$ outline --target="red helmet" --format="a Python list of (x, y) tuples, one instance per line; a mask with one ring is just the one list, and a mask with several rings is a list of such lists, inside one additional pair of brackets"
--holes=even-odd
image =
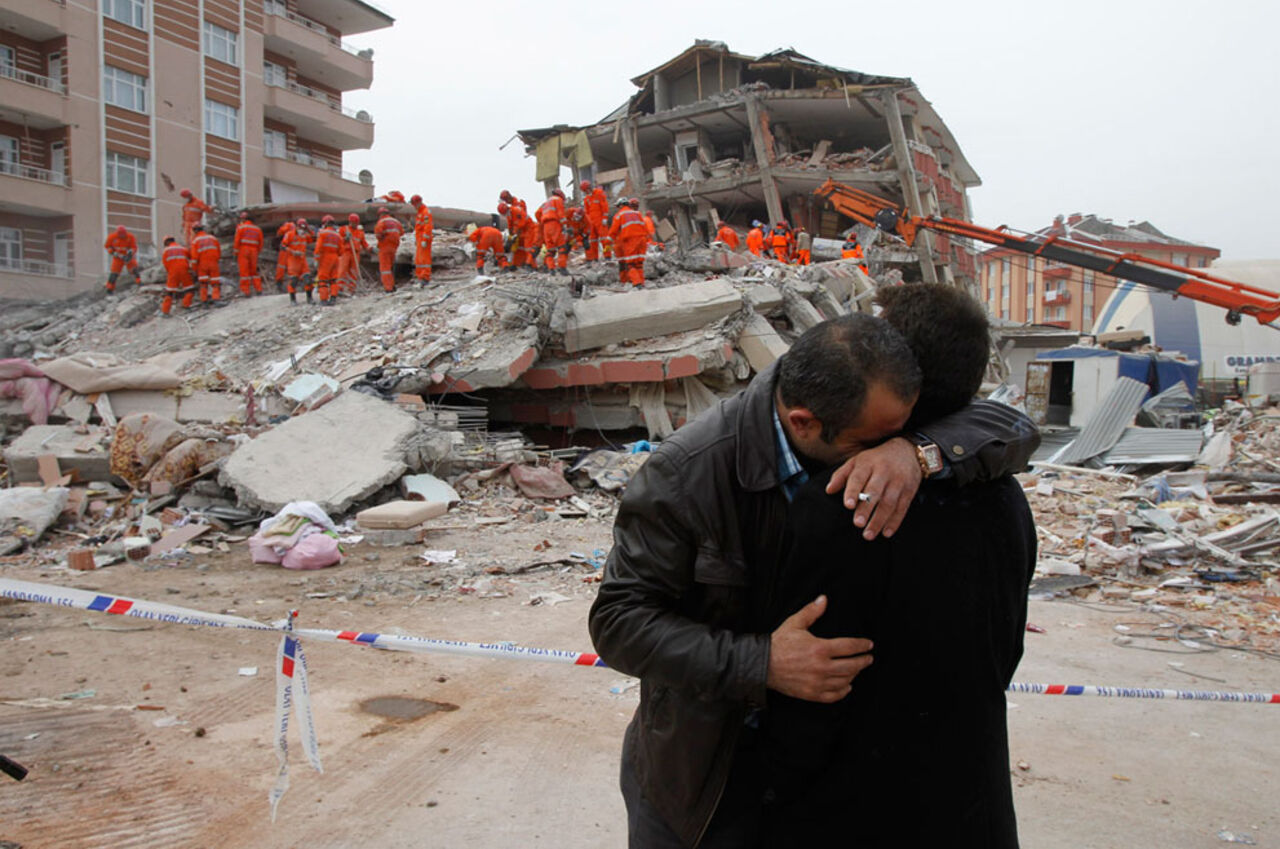
[(506, 215), (509, 211), (509, 207), (507, 203), (502, 202), (497, 205), (497, 212), (502, 215)]
[(385, 215), (389, 215), (389, 211), (387, 207), (383, 206), (378, 209), (378, 214), (381, 216)]
[(192, 226), (193, 232), (203, 232), (205, 228), (202, 224), (196, 224)]
[(422, 199), (421, 195), (415, 194), (409, 200), (410, 204), (414, 205), (418, 205), (422, 203)]
[(188, 198), (192, 198), (192, 194), (190, 190), (185, 188), (180, 191), (180, 196)]
[(330, 224), (334, 223), (334, 218), (331, 214), (327, 214), (322, 217), (322, 224)]
[(592, 186), (589, 180), (581, 180), (579, 187), (583, 192), (587, 192), (591, 191)]
[(360, 222), (360, 218), (358, 214), (352, 213), (348, 217), (348, 222), (353, 225), (358, 225)]
[(243, 220), (249, 220), (249, 215), (247, 211), (241, 211), (239, 214), (239, 218)]
[(300, 227), (307, 227), (307, 222), (305, 218), (300, 218), (296, 220), (296, 225)]
[(635, 197), (627, 199), (627, 205), (633, 208), (638, 210), (640, 203), (639, 199)]
[(552, 191), (552, 195), (557, 196), (564, 200), (565, 194), (563, 190), (559, 188), (557, 188)]
[(127, 232), (127, 228), (123, 225), (119, 225), (116, 229), (116, 234), (124, 236)]
[(513, 196), (511, 194), (508, 190), (503, 190), (500, 194), (500, 199), (504, 201), (509, 202), (513, 200)]

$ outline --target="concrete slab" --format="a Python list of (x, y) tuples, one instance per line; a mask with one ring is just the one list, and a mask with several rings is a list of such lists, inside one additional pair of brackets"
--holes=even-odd
[(539, 349), (537, 327), (528, 327), (516, 334), (495, 334), (482, 341), (473, 342), (463, 350), (464, 359), (450, 367), (443, 382), (430, 384), (427, 388), (428, 393), (435, 395), (459, 391), (464, 392), (508, 386), (523, 374), (537, 361)]
[(754, 284), (745, 293), (746, 297), (751, 306), (757, 313), (768, 314), (780, 310), (783, 305), (783, 298), (781, 293), (776, 287), (766, 284)]
[(565, 350), (571, 353), (610, 344), (681, 332), (701, 327), (731, 314), (743, 306), (743, 297), (733, 286), (722, 280), (708, 280), (672, 287), (602, 296), (574, 303), (565, 329)]
[(754, 371), (759, 372), (771, 364), (788, 350), (789, 346), (776, 331), (768, 320), (756, 312), (743, 328), (738, 340), (738, 348), (747, 359)]
[(64, 474), (74, 474), (79, 481), (118, 480), (111, 472), (107, 446), (110, 432), (107, 428), (89, 428), (87, 433), (77, 433), (74, 426), (48, 425), (30, 426), (11, 444), (4, 450), (4, 459), (15, 482), (41, 482), (37, 458), (43, 455), (54, 455), (60, 469)]
[(641, 347), (629, 350), (627, 357), (608, 355), (570, 360), (544, 360), (523, 374), (520, 382), (534, 389), (549, 389), (561, 387), (594, 386), (615, 383), (635, 383), (658, 382), (692, 376), (727, 364), (733, 357), (732, 346), (720, 338), (683, 340), (680, 344), (666, 345), (665, 350)]
[(823, 316), (812, 303), (792, 290), (786, 290), (784, 294), (784, 307), (787, 315), (798, 334), (801, 334), (825, 320)]
[(191, 422), (223, 423), (234, 419), (241, 420), (244, 414), (244, 397), (239, 394), (198, 390), (188, 395), (172, 394), (150, 390), (120, 390), (109, 393), (111, 407), (115, 415), (120, 418), (137, 413), (153, 413), (182, 423)]
[[(218, 478), (222, 484), (234, 489), (241, 505), (277, 512), (291, 501), (312, 500), (329, 514), (343, 514), (352, 503), (370, 496), (380, 488), (397, 480), (407, 469), (405, 449), (420, 425), (415, 417), (391, 403), (361, 393), (348, 391), (316, 410), (293, 418), (232, 452)], [(340, 448), (334, 447), (334, 433), (359, 434), (359, 439), (346, 440)]]

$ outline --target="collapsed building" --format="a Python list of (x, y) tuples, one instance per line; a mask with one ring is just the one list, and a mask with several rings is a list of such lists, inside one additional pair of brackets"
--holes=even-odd
[[(639, 90), (609, 115), (589, 127), (562, 125), (518, 131), (527, 151), (536, 158), (536, 177), (549, 192), (570, 174), (574, 193), (581, 178), (605, 185), (611, 197), (636, 196), (665, 223), (665, 239), (677, 238), (683, 250), (712, 241), (720, 220), (742, 227), (757, 219), (771, 223), (785, 219), (820, 238), (839, 238), (854, 224), (816, 201), (812, 191), (829, 178), (881, 195), (915, 214), (970, 219), (967, 191), (981, 182), (948, 127), (910, 79), (868, 74), (825, 65), (788, 48), (755, 57), (733, 52), (721, 41), (700, 40), (679, 55), (631, 80)], [(913, 249), (864, 242), (872, 269), (901, 268), (905, 279), (955, 282), (970, 288), (977, 282), (971, 247), (941, 234), (925, 233)]]

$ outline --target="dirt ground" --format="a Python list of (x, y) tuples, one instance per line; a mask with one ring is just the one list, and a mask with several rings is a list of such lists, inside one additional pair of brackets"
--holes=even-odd
[[(629, 678), (608, 670), (543, 663), (385, 652), (315, 641), (306, 645), (324, 774), (311, 772), (292, 736), (292, 786), (272, 824), (266, 798), (277, 768), (272, 743), (274, 636), (166, 625), (32, 604), (0, 602), (0, 751), (32, 769), (22, 784), (0, 776), (0, 846), (73, 847), (308, 847), (615, 847), (625, 845), (624, 813), (615, 782), (620, 739), (639, 695)], [(1277, 706), (1018, 695), (1010, 696), (1011, 763), (1023, 845), (1031, 847), (1221, 847), (1226, 837), (1280, 846)], [(300, 625), (588, 651), (585, 618), (596, 587), (592, 566), (559, 564), (512, 576), (483, 574), (485, 565), (547, 561), (608, 546), (608, 521), (568, 520), (443, 530), (430, 536), (426, 548), (457, 550), (461, 566), (426, 565), (417, 555), (424, 549), (353, 546), (341, 567), (304, 574), (250, 564), (244, 546), (175, 564), (122, 564), (87, 574), (20, 560), (0, 565), (0, 576), (83, 588), (270, 621), (300, 607)], [(1246, 652), (1163, 653), (1116, 644), (1118, 624), (1140, 632), (1159, 620), (1132, 607), (1033, 601), (1029, 618), (1046, 633), (1030, 633), (1017, 681), (1268, 692), (1280, 690), (1276, 659)], [(377, 697), (404, 697), (434, 703), (417, 719), (388, 719), (367, 710)], [(92, 689), (92, 698), (57, 699)]]

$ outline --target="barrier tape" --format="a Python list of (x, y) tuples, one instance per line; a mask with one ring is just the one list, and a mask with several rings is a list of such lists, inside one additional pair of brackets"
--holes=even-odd
[(1174, 700), (1280, 704), (1280, 694), (1227, 691), (1204, 691), (1082, 685), (1070, 685), (1014, 682), (1007, 687), (1008, 692), (1044, 695), (1088, 696), (1166, 700)]

